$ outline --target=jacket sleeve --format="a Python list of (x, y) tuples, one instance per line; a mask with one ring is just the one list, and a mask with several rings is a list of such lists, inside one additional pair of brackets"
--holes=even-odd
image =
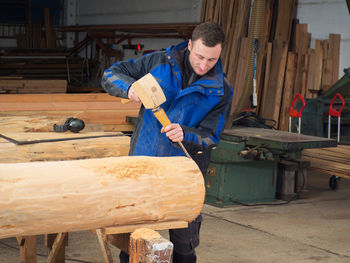
[(184, 138), (183, 143), (187, 150), (192, 153), (202, 152), (209, 148), (210, 149), (219, 143), (220, 135), (229, 116), (231, 107), (231, 103), (233, 94), (232, 88), (228, 83), (225, 88), (225, 92), (220, 101), (206, 116), (200, 123), (197, 127), (190, 127), (182, 126), (184, 133)]
[(149, 72), (150, 68), (151, 55), (147, 56), (143, 56), (134, 60), (129, 60), (116, 63), (104, 72), (101, 82), (101, 86), (104, 88), (107, 93), (113, 96), (119, 97), (128, 98), (128, 90), (131, 84)]

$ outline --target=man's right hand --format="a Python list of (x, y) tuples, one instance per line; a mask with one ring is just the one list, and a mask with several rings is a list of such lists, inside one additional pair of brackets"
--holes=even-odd
[(134, 87), (131, 85), (128, 91), (128, 98), (132, 101), (136, 102), (140, 102), (140, 100), (138, 96), (135, 91)]

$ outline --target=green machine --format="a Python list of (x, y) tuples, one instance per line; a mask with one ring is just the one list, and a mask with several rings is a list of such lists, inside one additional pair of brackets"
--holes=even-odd
[(237, 126), (231, 129), (224, 130), (221, 140), (218, 146), (212, 151), (211, 160), (205, 179), (206, 193), (206, 203), (220, 207), (229, 206), (241, 203), (257, 203), (275, 201), (277, 178), (280, 160), (300, 160), (302, 149), (333, 147), (337, 145), (337, 141), (324, 138), (268, 129)]

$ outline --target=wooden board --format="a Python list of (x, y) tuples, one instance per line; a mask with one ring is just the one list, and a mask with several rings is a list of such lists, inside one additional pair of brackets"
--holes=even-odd
[(118, 133), (95, 132), (74, 134), (70, 132), (62, 133), (8, 133), (1, 133), (13, 139), (23, 141), (50, 139), (57, 139), (82, 137), (101, 136), (100, 138), (91, 138), (72, 140), (54, 142), (40, 143), (24, 145), (17, 145), (3, 138), (0, 138), (0, 163), (15, 163), (22, 162), (45, 161), (51, 161), (68, 160), (94, 158), (99, 158), (117, 156), (127, 156), (129, 151), (130, 143), (130, 137), (126, 136), (110, 137), (101, 137), (108, 135), (117, 135)]
[(0, 80), (0, 91), (7, 92), (5, 93), (21, 94), (36, 93), (34, 94), (49, 93), (67, 93), (67, 80), (58, 79), (54, 80), (44, 80)]
[(281, 106), (280, 123), (279, 128), (280, 126), (280, 130), (287, 131), (288, 131), (289, 125), (289, 115), (290, 111), (291, 103), (293, 99), (294, 87), (296, 74), (297, 64), (297, 53), (293, 52), (288, 52), (288, 56), (286, 70), (286, 74), (285, 78), (284, 89)]
[(8, 164), (0, 164), (0, 238), (15, 236), (35, 235), (49, 233), (56, 233), (94, 229), (110, 226), (118, 226), (134, 224), (183, 220), (190, 222), (199, 215), (203, 205), (205, 192), (203, 176), (194, 161), (185, 157), (155, 157), (135, 156), (133, 157), (116, 157), (82, 160), (51, 162), (39, 162)]

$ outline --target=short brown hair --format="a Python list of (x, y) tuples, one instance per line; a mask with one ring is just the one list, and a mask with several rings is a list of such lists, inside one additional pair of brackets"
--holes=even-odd
[(209, 47), (213, 47), (220, 43), (223, 48), (225, 40), (225, 35), (221, 28), (217, 23), (211, 22), (205, 22), (196, 26), (193, 31), (192, 34), (191, 40), (194, 41), (199, 40), (197, 39), (202, 39), (204, 45)]

